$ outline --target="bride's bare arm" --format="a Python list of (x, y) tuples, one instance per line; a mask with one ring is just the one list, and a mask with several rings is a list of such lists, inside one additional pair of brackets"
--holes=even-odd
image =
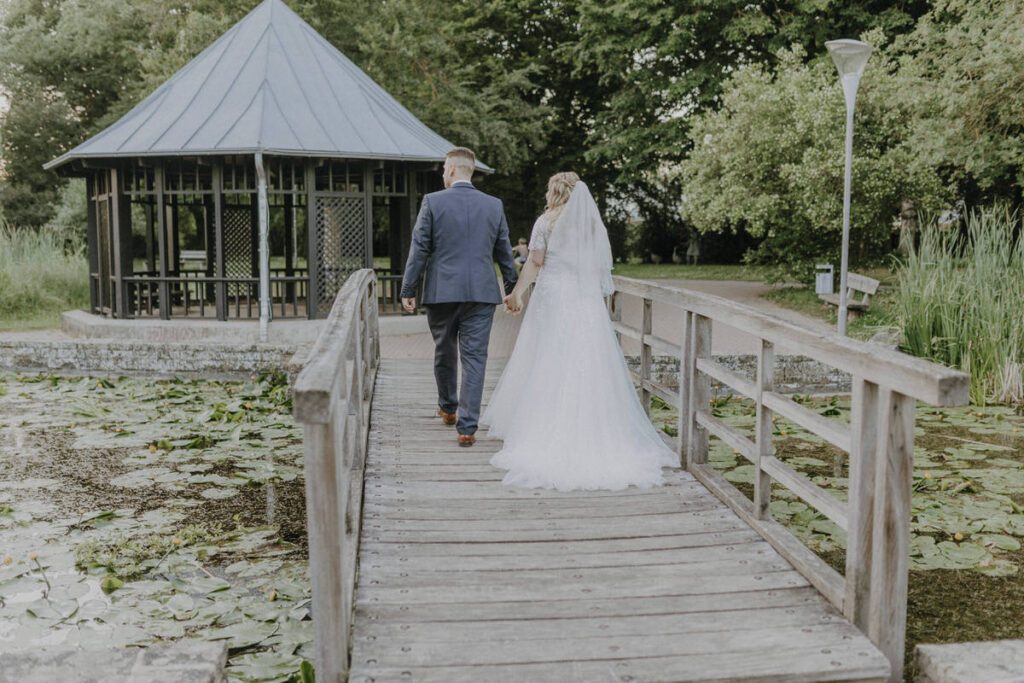
[(520, 312), (522, 308), (522, 302), (523, 296), (528, 287), (535, 281), (538, 274), (544, 263), (545, 250), (530, 250), (528, 258), (521, 271), (516, 285), (511, 293), (505, 300), (506, 305), (511, 312), (516, 313)]

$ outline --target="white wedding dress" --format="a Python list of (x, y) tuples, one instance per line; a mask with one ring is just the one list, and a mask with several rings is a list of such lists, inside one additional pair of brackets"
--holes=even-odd
[(562, 212), (551, 222), (547, 213), (538, 219), (532, 232), (529, 250), (545, 250), (544, 262), (525, 312), (515, 348), (481, 418), (490, 435), (504, 440), (503, 448), (490, 460), (492, 465), (507, 470), (502, 483), (515, 486), (552, 488), (565, 491), (580, 489), (622, 489), (632, 485), (645, 488), (663, 483), (662, 467), (678, 467), (678, 457), (663, 442), (641, 406), (610, 321), (603, 296), (611, 293), (611, 252), (605, 227), (587, 186), (579, 180)]

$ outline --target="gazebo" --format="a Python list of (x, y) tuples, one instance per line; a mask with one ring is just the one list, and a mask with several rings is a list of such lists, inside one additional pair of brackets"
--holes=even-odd
[(196, 317), (222, 320), (259, 317), (263, 335), (270, 317), (324, 318), (338, 290), (351, 271), (377, 263), (383, 301), (394, 303), (420, 196), (441, 187), (440, 165), (452, 144), (423, 124), (280, 0), (264, 0), (257, 7), (110, 127), (43, 166), (64, 175), (85, 177), (88, 195), (88, 251), (92, 313), (121, 318)]

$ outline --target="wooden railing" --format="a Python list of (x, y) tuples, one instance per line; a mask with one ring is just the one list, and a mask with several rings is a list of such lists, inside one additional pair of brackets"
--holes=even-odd
[[(723, 298), (627, 278), (615, 277), (616, 292), (608, 301), (616, 332), (639, 343), (641, 364), (635, 377), (646, 409), (655, 395), (678, 408), (678, 451), (683, 465), (760, 534), (878, 646), (891, 662), (891, 681), (902, 681), (908, 576), (915, 400), (942, 407), (967, 404), (970, 375), (875, 345), (835, 335), (818, 333)], [(824, 417), (776, 391), (773, 374), (776, 345), (781, 343), (805, 356), (852, 375), (852, 391), (850, 425)], [(772, 415), (789, 420), (844, 451), (849, 457), (848, 501), (842, 502), (774, 455)], [(786, 527), (770, 518), (771, 482), (781, 485), (847, 532), (845, 576), (840, 574), (804, 545)], [(758, 343), (756, 376), (750, 380), (716, 362), (711, 355), (711, 324), (725, 324), (753, 337)], [(753, 439), (711, 414), (711, 380), (716, 380), (757, 405)], [(712, 434), (752, 463), (755, 469), (752, 501), (708, 464), (709, 438)], [(681, 312), (678, 344), (652, 334), (655, 303)], [(652, 379), (652, 362), (655, 354), (672, 356), (680, 361), (678, 390)], [(621, 296), (637, 296), (643, 304), (638, 328), (622, 323)]]
[(304, 425), (305, 475), (309, 563), (312, 580), (317, 681), (341, 683), (347, 674), (350, 636), (362, 502), (363, 481), (372, 393), (379, 360), (379, 340), (377, 282), (372, 269), (363, 269), (350, 276), (338, 294), (324, 326), (294, 386), (293, 416)]

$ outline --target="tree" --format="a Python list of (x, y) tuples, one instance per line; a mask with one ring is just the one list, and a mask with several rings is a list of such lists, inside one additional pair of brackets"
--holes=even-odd
[(913, 99), (918, 113), (911, 144), (923, 161), (939, 169), (954, 191), (972, 205), (998, 198), (1007, 199), (1021, 206), (1024, 181), (1024, 88), (1024, 2), (1020, 0), (939, 0), (911, 34), (900, 42), (903, 97)]
[[(687, 216), (700, 231), (745, 230), (762, 242), (748, 257), (752, 261), (780, 266), (780, 273), (808, 279), (811, 266), (817, 259), (837, 260), (841, 234), (845, 109), (833, 66), (826, 58), (807, 63), (802, 47), (777, 52), (778, 66), (775, 73), (760, 65), (741, 68), (727, 81), (720, 110), (697, 117), (693, 125), (694, 150), (681, 167)], [(855, 117), (851, 245), (852, 262), (864, 262), (888, 252), (893, 221), (907, 197), (921, 209), (939, 208), (949, 197), (936, 171), (918, 159), (908, 141), (916, 121), (913, 103), (900, 97), (901, 83), (892, 60), (887, 56), (880, 31), (866, 37), (879, 47), (861, 84)]]
[(0, 185), (0, 208), (13, 225), (38, 226), (53, 217), (62, 181), (54, 173), (42, 169), (42, 164), (109, 125), (244, 13), (243, 3), (208, 0), (154, 3), (147, 0), (65, 0), (59, 3), (42, 0), (12, 0), (0, 25), (0, 85), (10, 101), (10, 108), (0, 121), (0, 136), (6, 177)]

